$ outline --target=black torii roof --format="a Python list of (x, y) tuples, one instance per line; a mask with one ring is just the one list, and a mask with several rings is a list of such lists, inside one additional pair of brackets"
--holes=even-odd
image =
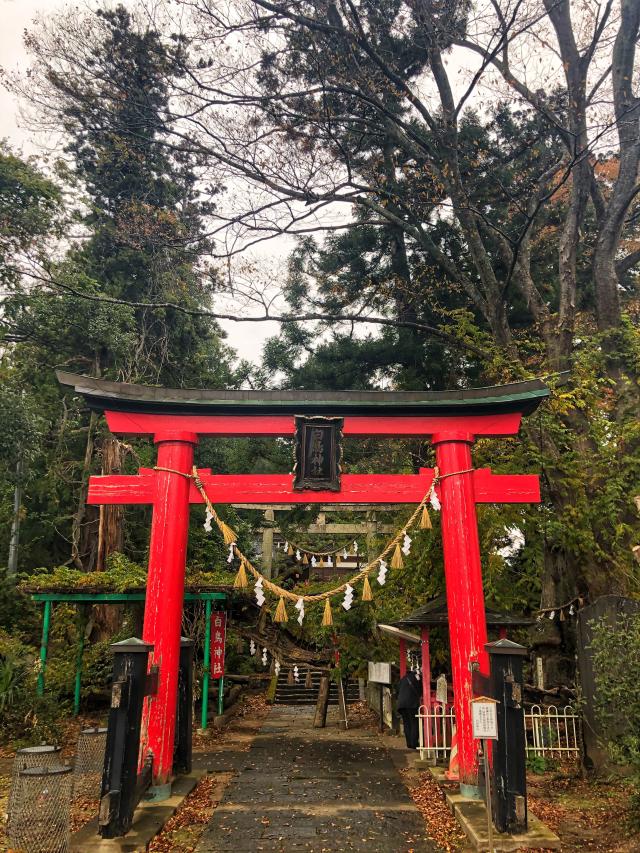
[(72, 388), (77, 394), (82, 395), (90, 408), (100, 412), (106, 410), (153, 413), (166, 412), (186, 414), (211, 414), (231, 412), (253, 414), (321, 414), (326, 412), (349, 415), (377, 414), (386, 416), (474, 414), (520, 412), (525, 415), (533, 412), (550, 393), (548, 386), (539, 378), (497, 386), (439, 391), (377, 391), (245, 390), (169, 388), (122, 383), (57, 371), (57, 378), (61, 385)]
[[(436, 598), (407, 616), (392, 623), (395, 627), (404, 628), (415, 626), (431, 627), (448, 625), (448, 614), (446, 596), (442, 595)], [(485, 607), (487, 627), (504, 627), (509, 626), (516, 627), (532, 625), (534, 620), (521, 614), (504, 613), (491, 608)]]

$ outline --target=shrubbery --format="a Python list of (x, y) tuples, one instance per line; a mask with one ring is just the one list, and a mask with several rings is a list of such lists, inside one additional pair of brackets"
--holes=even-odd
[(58, 739), (60, 732), (60, 721), (64, 713), (65, 703), (60, 701), (60, 697), (50, 693), (42, 697), (37, 696), (36, 686), (39, 669), (39, 657), (35, 648), (24, 643), (17, 638), (0, 629), (0, 715), (2, 719), (2, 736), (5, 741), (13, 741), (16, 746), (39, 744), (44, 741), (51, 742)]
[(613, 761), (619, 764), (627, 764), (636, 768), (640, 778), (640, 616), (625, 616), (612, 625), (604, 618), (594, 625), (592, 645), (594, 674), (596, 682), (596, 717), (604, 734), (606, 745)]
[(596, 686), (595, 715), (603, 733), (603, 739), (613, 763), (631, 767), (634, 773), (635, 789), (634, 799), (636, 807), (634, 811), (640, 823), (640, 615), (628, 615), (611, 624), (603, 617), (593, 627), (593, 637), (591, 646), (593, 653), (593, 666)]
[[(34, 592), (54, 591), (61, 592), (122, 592), (135, 589), (145, 589), (147, 581), (147, 569), (129, 559), (121, 553), (114, 553), (108, 557), (106, 571), (86, 572), (64, 566), (60, 566), (53, 569), (41, 568), (22, 580), (21, 587), (23, 591)], [(233, 572), (223, 571), (208, 572), (199, 570), (193, 571), (187, 570), (187, 586), (194, 587), (231, 586), (235, 576)]]

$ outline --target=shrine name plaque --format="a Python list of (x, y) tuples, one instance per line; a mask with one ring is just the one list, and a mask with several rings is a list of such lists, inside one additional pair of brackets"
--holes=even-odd
[(340, 477), (341, 473), (343, 418), (338, 417), (306, 416), (295, 416), (294, 473), (293, 489), (297, 491), (316, 490), (340, 491), (341, 487)]

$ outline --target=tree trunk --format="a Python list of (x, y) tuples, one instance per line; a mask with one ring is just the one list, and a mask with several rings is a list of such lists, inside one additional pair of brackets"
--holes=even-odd
[(578, 239), (589, 193), (588, 186), (584, 186), (584, 177), (579, 176), (579, 168), (575, 168), (573, 174), (570, 202), (570, 209), (567, 214), (560, 238), (558, 254), (559, 286), (559, 319), (555, 346), (551, 353), (551, 364), (554, 369), (562, 370), (568, 367), (572, 349), (576, 309), (576, 266)]
[(617, 272), (615, 268), (616, 254), (629, 208), (637, 196), (640, 160), (640, 146), (637, 141), (640, 130), (640, 100), (633, 92), (636, 43), (640, 29), (640, 7), (637, 0), (621, 0), (621, 21), (614, 45), (612, 56), (612, 79), (615, 111), (620, 150), (618, 174), (608, 204), (601, 221), (593, 264), (593, 273), (596, 292), (596, 307), (599, 330), (606, 331), (619, 326), (621, 319)]
[(612, 228), (608, 223), (598, 235), (592, 268), (596, 299), (596, 310), (598, 327), (599, 331), (607, 331), (618, 327), (621, 319), (619, 292), (619, 282), (615, 267), (615, 257), (619, 240), (619, 229)]
[(91, 412), (87, 433), (85, 452), (81, 474), (81, 481), (76, 512), (73, 517), (71, 539), (71, 558), (75, 566), (82, 571), (90, 571), (95, 561), (95, 548), (92, 552), (88, 528), (92, 523), (94, 519), (87, 520), (87, 504), (88, 484), (94, 452), (94, 440), (98, 417), (97, 412)]
[(313, 726), (317, 728), (324, 728), (326, 725), (326, 720), (328, 707), (330, 686), (330, 680), (328, 675), (322, 675), (320, 679), (316, 709)]
[(9, 552), (7, 566), (7, 579), (14, 582), (18, 571), (19, 555), (19, 542), (20, 526), (22, 511), (22, 501), (24, 468), (22, 456), (20, 456), (16, 465), (16, 482), (14, 488), (14, 499), (13, 514), (10, 535)]
[[(123, 548), (123, 507), (116, 505), (101, 505), (99, 512), (99, 523), (96, 566), (96, 571), (104, 571), (107, 566), (107, 559), (113, 552), (121, 552)], [(113, 435), (107, 435), (101, 443), (102, 467), (101, 471), (103, 475), (120, 473), (122, 469), (123, 457), (121, 444)]]
[[(99, 510), (99, 522), (96, 549), (96, 571), (106, 571), (109, 554), (123, 551), (123, 507), (115, 505), (100, 505)], [(121, 605), (96, 605), (94, 613), (94, 626), (93, 633), (94, 639), (107, 640), (120, 629), (123, 619), (123, 609)], [(123, 462), (122, 445), (114, 436), (108, 434), (100, 443), (99, 452), (102, 457), (101, 474), (116, 474), (121, 472)]]

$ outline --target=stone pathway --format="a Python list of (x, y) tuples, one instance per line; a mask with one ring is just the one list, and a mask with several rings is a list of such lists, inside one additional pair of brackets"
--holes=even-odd
[(366, 851), (370, 853), (435, 853), (440, 849), (427, 836), (423, 819), (416, 809), (385, 748), (375, 734), (362, 728), (342, 731), (335, 721), (329, 721), (326, 729), (312, 728), (314, 707), (275, 706), (269, 713), (248, 752), (234, 756), (238, 772), (225, 790), (223, 797), (196, 848), (196, 853), (253, 853), (257, 851), (336, 851)]

